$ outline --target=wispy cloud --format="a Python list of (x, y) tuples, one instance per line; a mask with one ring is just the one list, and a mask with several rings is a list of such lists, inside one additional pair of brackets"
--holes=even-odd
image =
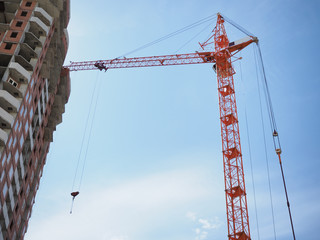
[[(129, 181), (122, 184), (107, 188), (94, 189), (89, 193), (83, 193), (76, 198), (72, 216), (67, 212), (61, 212), (33, 224), (38, 227), (29, 230), (25, 239), (37, 240), (46, 238), (47, 240), (60, 239), (78, 240), (91, 239), (116, 240), (147, 239), (153, 236), (148, 234), (155, 234), (161, 227), (164, 232), (171, 226), (179, 227), (179, 223), (185, 219), (183, 212), (186, 212), (188, 208), (196, 206), (204, 199), (209, 198), (212, 190), (207, 188), (202, 184), (207, 178), (205, 171), (198, 169), (186, 169), (159, 173)], [(211, 224), (198, 223), (203, 227)], [(201, 231), (202, 237), (206, 234)]]
[(211, 230), (220, 228), (222, 224), (222, 221), (217, 217), (216, 217), (213, 219), (208, 219), (200, 217), (198, 217), (196, 213), (192, 212), (187, 212), (186, 216), (187, 218), (195, 223), (196, 227), (194, 230), (195, 234), (196, 234), (195, 239), (196, 240), (204, 240), (208, 238), (209, 232)]

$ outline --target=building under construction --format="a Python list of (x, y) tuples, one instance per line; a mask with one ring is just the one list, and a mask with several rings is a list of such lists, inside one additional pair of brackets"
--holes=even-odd
[(0, 239), (23, 239), (31, 213), (35, 197), (39, 184), (49, 147), (56, 125), (62, 121), (62, 114), (70, 93), (70, 80), (68, 70), (61, 70), (68, 48), (68, 35), (66, 30), (70, 16), (70, 0), (8, 0), (0, 2), (0, 76), (1, 80), (0, 89), (0, 141), (1, 167), (0, 220)]

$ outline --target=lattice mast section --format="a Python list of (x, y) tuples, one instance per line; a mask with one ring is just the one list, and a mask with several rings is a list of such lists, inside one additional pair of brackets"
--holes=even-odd
[(217, 78), (218, 86), (219, 104), (223, 157), (226, 199), (226, 204), (228, 231), (228, 236), (229, 240), (239, 239), (240, 240), (250, 240), (250, 232), (247, 205), (246, 193), (244, 175), (242, 156), (240, 140), (239, 127), (233, 76), (235, 72), (232, 66), (231, 59), (231, 52), (228, 50), (229, 42), (223, 23), (224, 23), (222, 16), (218, 13), (217, 24), (213, 36), (214, 40)]

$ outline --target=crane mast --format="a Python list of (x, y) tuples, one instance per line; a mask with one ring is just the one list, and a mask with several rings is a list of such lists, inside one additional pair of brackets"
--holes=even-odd
[(213, 67), (217, 74), (221, 131), (224, 174), (228, 235), (228, 240), (251, 240), (250, 233), (245, 184), (239, 128), (236, 100), (233, 76), (235, 72), (232, 66), (232, 62), (231, 58), (237, 53), (250, 44), (257, 41), (257, 37), (249, 36), (234, 42), (229, 42), (225, 29), (223, 17), (218, 13), (216, 26), (208, 40), (200, 45), (203, 49), (211, 48), (211, 51), (196, 52), (194, 53), (157, 56), (128, 58), (119, 58), (108, 60), (74, 62), (64, 67), (70, 71), (89, 70), (104, 70), (122, 68), (161, 66), (179, 65), (209, 63), (214, 63)]
[(225, 20), (218, 14), (217, 24), (213, 34), (214, 39), (217, 79), (218, 87), (220, 118), (222, 145), (226, 201), (228, 236), (230, 240), (240, 239), (242, 240), (246, 240), (250, 239), (250, 232), (248, 214), (245, 183), (242, 157), (238, 119), (234, 82), (233, 76), (235, 73), (231, 63), (231, 55), (227, 48), (229, 45), (229, 41), (223, 24)]

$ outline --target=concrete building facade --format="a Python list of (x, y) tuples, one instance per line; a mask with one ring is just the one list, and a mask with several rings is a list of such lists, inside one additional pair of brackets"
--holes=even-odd
[(15, 239), (23, 239), (26, 232), (34, 201), (50, 144), (53, 139), (53, 132), (58, 124), (62, 121), (62, 114), (70, 93), (70, 79), (68, 70), (62, 68), (68, 47), (68, 35), (66, 30), (70, 16), (70, 0), (0, 0), (0, 131), (0, 236), (0, 240)]

